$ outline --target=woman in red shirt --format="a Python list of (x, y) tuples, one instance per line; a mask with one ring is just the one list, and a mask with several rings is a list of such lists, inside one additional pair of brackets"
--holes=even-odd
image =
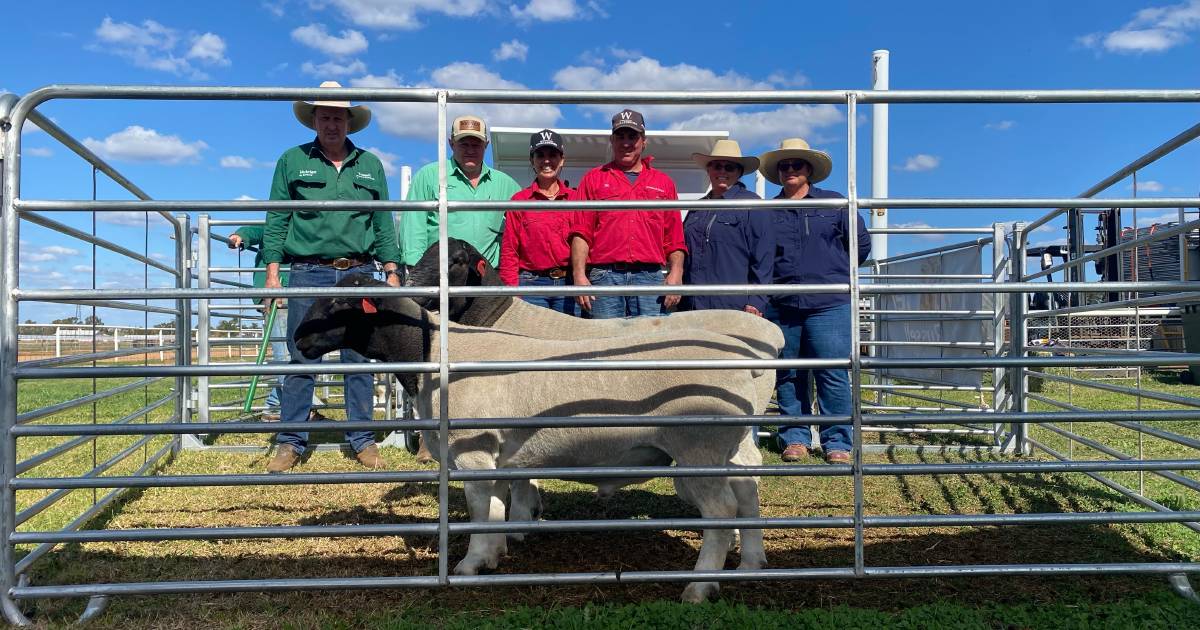
[[(559, 286), (570, 285), (570, 250), (568, 239), (573, 213), (568, 211), (509, 210), (506, 214), (501, 246), (499, 273), (505, 284), (512, 286)], [(574, 192), (558, 178), (565, 162), (562, 136), (548, 129), (530, 135), (530, 161), (536, 176), (530, 186), (518, 192), (511, 198), (515, 201), (535, 200), (540, 201), (566, 200)], [(576, 315), (576, 305), (573, 297), (555, 296), (522, 296), (527, 302), (570, 315)]]

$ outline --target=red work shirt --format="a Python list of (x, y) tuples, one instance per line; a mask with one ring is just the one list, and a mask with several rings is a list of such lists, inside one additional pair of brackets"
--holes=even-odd
[[(575, 213), (570, 235), (582, 237), (589, 245), (589, 264), (638, 263), (666, 264), (669, 253), (676, 251), (687, 251), (685, 241), (680, 210), (647, 210), (623, 211), (580, 211)], [(645, 157), (642, 161), (643, 168), (632, 185), (624, 173), (612, 163), (592, 169), (581, 180), (572, 199), (585, 200), (677, 200), (676, 187), (669, 176), (651, 166), (652, 157)]]
[[(568, 269), (570, 256), (569, 235), (574, 213), (570, 211), (531, 211), (511, 210), (506, 212), (499, 262), (499, 274), (504, 283), (511, 286), (518, 285), (519, 272), (523, 270), (542, 271), (559, 267)], [(544, 201), (563, 200), (574, 194), (574, 190), (559, 182), (559, 190), (552, 200), (538, 190), (536, 179), (531, 185), (511, 196), (513, 201), (524, 201), (529, 200)]]

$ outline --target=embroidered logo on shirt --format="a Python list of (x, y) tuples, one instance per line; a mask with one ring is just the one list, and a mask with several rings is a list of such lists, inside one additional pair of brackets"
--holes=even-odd
[(363, 172), (356, 172), (356, 178), (365, 180), (374, 181), (374, 177), (371, 173)]
[(307, 177), (314, 176), (317, 174), (317, 170), (302, 169), (298, 171), (298, 176), (303, 177)]

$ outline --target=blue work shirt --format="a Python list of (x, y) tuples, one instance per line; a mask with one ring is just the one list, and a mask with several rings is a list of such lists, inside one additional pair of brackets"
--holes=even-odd
[[(770, 211), (738, 209), (718, 210), (690, 210), (684, 222), (684, 233), (688, 251), (684, 273), (684, 283), (688, 285), (721, 284), (771, 284), (773, 276), (773, 260), (776, 248)], [(685, 308), (690, 310), (721, 309), (743, 310), (746, 305), (754, 306), (761, 312), (765, 312), (769, 295), (698, 295), (685, 298)], [(757, 195), (738, 182), (724, 194), (723, 199), (760, 199)]]
[[(773, 229), (776, 242), (775, 269), (775, 284), (833, 284), (849, 282), (849, 231), (848, 208), (791, 208), (773, 212)], [(849, 295), (844, 293), (831, 294), (808, 294), (777, 296), (772, 299), (777, 306), (808, 310), (823, 309), (849, 303)], [(860, 213), (857, 227), (858, 263), (865, 261), (870, 255), (871, 244), (865, 220)], [(810, 187), (806, 199), (845, 198), (839, 192)], [(776, 199), (784, 199), (782, 190)]]

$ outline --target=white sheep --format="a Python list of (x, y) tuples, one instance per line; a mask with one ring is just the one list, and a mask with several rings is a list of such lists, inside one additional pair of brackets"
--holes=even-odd
[[(751, 412), (755, 395), (750, 370), (626, 370), (598, 374), (579, 371), (463, 373), (451, 374), (449, 412), (454, 418), (596, 415), (731, 415)], [(745, 441), (747, 428), (735, 426), (550, 428), (455, 430), (448, 437), (447, 463), (458, 469), (472, 469), (667, 465), (673, 460), (682, 466), (715, 466), (727, 464)], [(296, 332), (296, 347), (307, 356), (317, 356), (347, 346), (370, 358), (391, 362), (427, 362), (440, 339), (436, 317), (407, 298), (323, 298), (315, 303)], [(571, 342), (542, 340), (484, 328), (450, 325), (450, 361), (606, 359), (621, 360), (746, 358), (754, 354), (735, 339), (714, 333), (690, 330)], [(738, 494), (727, 477), (681, 477), (674, 480), (679, 496), (696, 505), (705, 518), (757, 517), (759, 491), (753, 478), (743, 478)], [(472, 521), (504, 521), (505, 482), (469, 481), (464, 484)], [(455, 574), (468, 575), (496, 567), (507, 546), (504, 534), (472, 534), (466, 556), (455, 568)], [(731, 530), (705, 529), (696, 571), (720, 570), (733, 541)], [(415, 392), (422, 417), (432, 417), (439, 404), (441, 388), (438, 375), (396, 375), (411, 393)], [(743, 532), (740, 569), (756, 569), (766, 565), (761, 536)], [(716, 582), (693, 582), (684, 591), (683, 600), (699, 603), (718, 591)], [(342, 281), (339, 286), (383, 286), (378, 280), (359, 275)], [(428, 443), (436, 444), (436, 432), (426, 433)], [(635, 480), (607, 480), (611, 483), (627, 483)]]
[[(777, 359), (784, 346), (784, 338), (778, 326), (765, 318), (734, 310), (707, 310), (678, 312), (666, 317), (648, 317), (625, 319), (586, 319), (568, 315), (505, 296), (451, 297), (450, 317), (453, 322), (511, 332), (541, 339), (566, 340), (608, 338), (655, 332), (699, 329), (735, 337), (755, 352), (752, 358)], [(448, 277), (450, 286), (504, 286), (497, 272), (471, 244), (451, 237), (448, 242)], [(410, 271), (406, 283), (410, 286), (435, 286), (438, 279), (438, 244), (433, 244)], [(753, 372), (757, 395), (753, 414), (762, 415), (775, 391), (775, 370), (766, 369)], [(421, 297), (414, 300), (421, 306), (437, 311), (437, 298)]]

